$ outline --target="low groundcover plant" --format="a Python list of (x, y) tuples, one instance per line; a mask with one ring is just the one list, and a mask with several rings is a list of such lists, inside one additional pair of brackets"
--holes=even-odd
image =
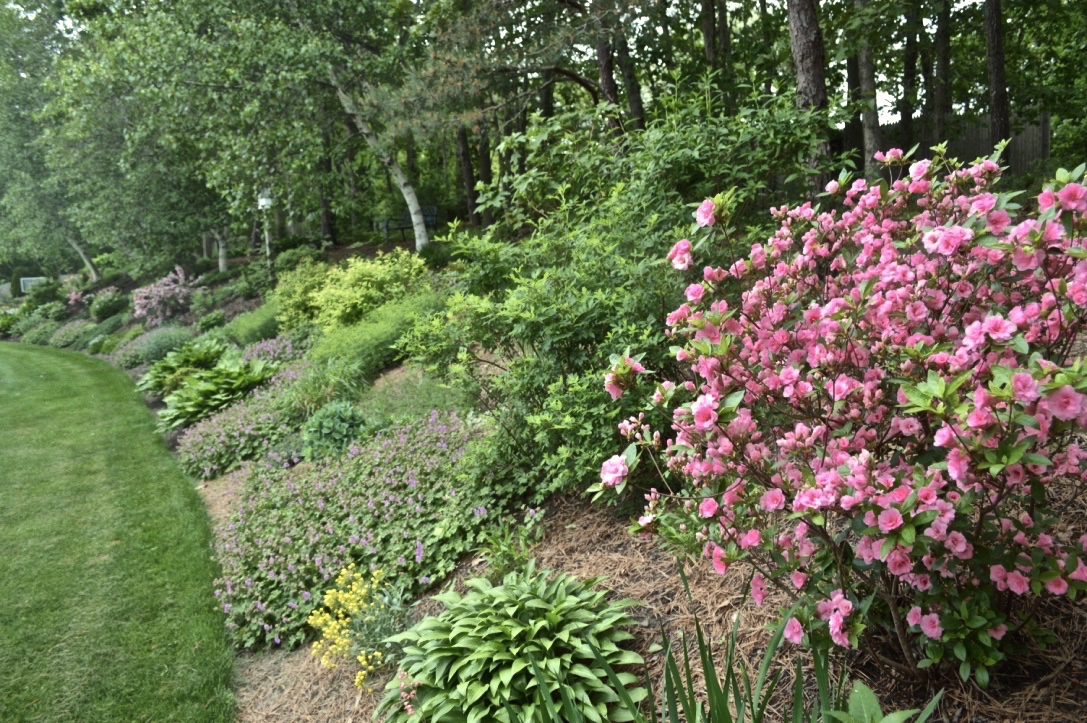
[[(892, 181), (873, 184), (844, 175), (827, 185), (827, 205), (773, 208), (781, 228), (728, 268), (694, 266), (700, 244), (683, 240), (668, 254), (673, 268), (690, 273), (683, 302), (667, 319), (676, 357), (690, 369), (687, 377), (659, 381), (652, 402), (671, 411), (672, 437), (664, 438), (638, 416), (619, 425), (632, 446), (604, 463), (597, 491), (625, 485), (637, 461), (651, 458), (667, 471), (669, 490), (652, 489), (637, 527), (705, 558), (722, 575), (741, 560), (752, 568), (751, 597), (760, 604), (772, 585), (799, 603), (783, 630), (789, 642), (855, 647), (860, 643), (890, 666), (912, 674), (931, 666), (948, 667), (986, 687), (990, 668), (1004, 658), (1011, 631), (1031, 634), (1030, 599), (1073, 597), (1087, 588), (1087, 536), (1061, 522), (1059, 496), (1081, 491), (1087, 454), (1077, 435), (1087, 424), (1087, 372), (1069, 354), (1087, 318), (1087, 188), (1080, 183), (1084, 168), (1061, 172), (1037, 199), (1037, 212), (1028, 214), (993, 186), (1002, 174), (995, 157), (962, 168), (937, 151), (935, 159), (912, 162), (897, 149), (881, 157)], [(708, 244), (728, 235), (728, 208), (720, 197), (704, 202), (695, 216)], [(621, 395), (649, 374), (634, 356), (618, 357), (606, 383)]]

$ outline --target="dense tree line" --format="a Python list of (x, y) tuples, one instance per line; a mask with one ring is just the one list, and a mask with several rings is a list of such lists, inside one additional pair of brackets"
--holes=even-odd
[[(947, 138), (962, 120), (988, 116), (992, 142), (1009, 136), (1018, 125), (1048, 113), (1064, 152), (1082, 154), (1087, 141), (1083, 115), (1084, 79), (1078, 69), (1087, 17), (1073, 0), (823, 0), (386, 0), (52, 0), (0, 6), (0, 261), (7, 265), (33, 263), (50, 272), (75, 269), (81, 261), (93, 277), (95, 257), (137, 272), (160, 268), (219, 246), (273, 223), (285, 233), (306, 233), (333, 241), (358, 240), (373, 220), (409, 212), (418, 249), (430, 240), (421, 206), (433, 204), (473, 225), (486, 225), (502, 212), (501, 199), (525, 167), (516, 141), (534, 125), (559, 116), (600, 125), (599, 142), (621, 149), (624, 137), (657, 122), (668, 103), (695, 103), (707, 73), (725, 99), (724, 114), (742, 116), (753, 95), (795, 93), (799, 106), (827, 110), (827, 150), (856, 148), (858, 164), (889, 141), (905, 146)], [(256, 206), (262, 191), (273, 198), (271, 213), (262, 214)], [(893, 134), (881, 133), (881, 118), (897, 120)]]

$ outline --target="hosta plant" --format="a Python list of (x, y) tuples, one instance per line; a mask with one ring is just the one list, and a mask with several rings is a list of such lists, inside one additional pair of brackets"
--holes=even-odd
[[(637, 529), (657, 532), (678, 548), (704, 556), (718, 573), (747, 567), (756, 604), (773, 585), (800, 603), (783, 631), (790, 642), (866, 648), (903, 673), (941, 666), (987, 686), (990, 668), (1006, 656), (1006, 640), (1035, 630), (1030, 615), (1039, 600), (1076, 596), (1087, 587), (1087, 535), (1062, 518), (1061, 498), (1082, 493), (1087, 450), (1078, 436), (1087, 423), (1087, 367), (1070, 352), (1087, 319), (1087, 188), (1080, 183), (1085, 168), (1060, 172), (1028, 214), (995, 187), (1001, 169), (993, 158), (963, 168), (941, 155), (911, 164), (899, 150), (883, 156), (891, 181), (870, 185), (845, 174), (828, 185), (825, 204), (775, 208), (779, 229), (730, 266), (695, 269), (700, 244), (728, 243), (728, 209), (721, 197), (704, 201), (695, 215), (703, 240), (678, 242), (667, 258), (685, 274), (685, 300), (667, 319), (675, 356), (688, 367), (685, 377), (660, 380), (652, 398), (669, 412), (672, 430), (654, 430), (638, 416), (619, 425), (632, 446), (604, 462), (597, 491), (624, 485), (640, 451), (669, 475), (668, 491), (652, 489)], [(621, 395), (648, 374), (636, 357), (619, 357), (605, 382)]]
[(164, 398), (167, 407), (159, 412), (159, 426), (162, 431), (190, 425), (229, 405), (271, 378), (277, 369), (275, 365), (259, 360), (249, 362), (222, 364), (210, 369), (196, 369), (186, 376), (180, 386)]
[(450, 591), (434, 597), (447, 607), (440, 615), (426, 618), (390, 640), (403, 646), (400, 673), (388, 683), (380, 711), (389, 711), (389, 720), (504, 721), (545, 720), (549, 705), (562, 707), (562, 690), (586, 721), (634, 721), (634, 714), (622, 704), (620, 693), (636, 703), (647, 695), (634, 674), (627, 672), (609, 673), (598, 663), (598, 656), (614, 670), (644, 662), (640, 656), (619, 646), (633, 637), (625, 628), (634, 622), (625, 611), (634, 601), (607, 602), (607, 591), (593, 589), (600, 579), (581, 581), (568, 575), (537, 571), (531, 562), (525, 569), (509, 573), (498, 586), (480, 578), (469, 580), (465, 595)]
[(229, 346), (221, 340), (210, 337), (199, 337), (170, 352), (163, 358), (153, 364), (139, 381), (137, 385), (137, 390), (161, 396), (172, 392), (183, 384), (187, 376), (198, 370), (206, 370), (215, 367), (227, 352)]
[(358, 407), (346, 401), (338, 400), (330, 402), (322, 407), (309, 418), (302, 427), (303, 453), (306, 459), (314, 460), (338, 456), (346, 452), (351, 442), (359, 439), (383, 427), (386, 423), (378, 417), (368, 414)]

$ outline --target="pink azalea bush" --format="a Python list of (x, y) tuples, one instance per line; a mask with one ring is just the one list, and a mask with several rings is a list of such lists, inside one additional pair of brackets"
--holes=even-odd
[(137, 320), (144, 320), (150, 326), (156, 326), (168, 319), (184, 313), (188, 310), (191, 303), (193, 288), (192, 282), (187, 278), (183, 269), (179, 266), (163, 278), (147, 286), (136, 289), (133, 293), (133, 317)]
[[(867, 648), (904, 671), (946, 664), (987, 686), (990, 667), (1002, 659), (1005, 632), (1034, 630), (1028, 611), (1036, 598), (1075, 596), (1087, 587), (1087, 537), (1060, 520), (1060, 498), (1083, 489), (1087, 455), (1076, 434), (1087, 425), (1087, 372), (1069, 352), (1087, 317), (1087, 191), (1078, 172), (1064, 173), (1037, 198), (1038, 211), (1024, 214), (1012, 198), (993, 189), (1002, 171), (993, 159), (962, 168), (940, 156), (914, 163), (896, 149), (883, 157), (893, 181), (874, 185), (843, 175), (828, 186), (829, 209), (810, 204), (771, 209), (781, 227), (730, 268), (706, 267), (667, 320), (676, 358), (688, 365), (687, 378), (658, 383), (652, 401), (671, 412), (671, 438), (664, 439), (640, 416), (619, 425), (633, 444), (604, 464), (596, 491), (623, 487), (637, 463), (650, 457), (666, 474), (669, 492), (651, 491), (637, 528), (708, 559), (715, 571), (748, 570), (756, 604), (773, 585), (798, 604), (784, 636), (793, 643)], [(608, 385), (627, 390), (645, 374), (622, 362), (611, 369)], [(668, 257), (677, 270), (694, 269), (698, 244), (683, 240)], [(712, 204), (700, 206), (697, 221), (713, 244)]]

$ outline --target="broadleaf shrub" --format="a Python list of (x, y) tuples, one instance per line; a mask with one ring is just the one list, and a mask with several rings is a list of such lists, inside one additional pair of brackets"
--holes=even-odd
[(184, 313), (189, 309), (194, 288), (191, 280), (187, 278), (184, 270), (179, 265), (171, 272), (154, 283), (134, 290), (132, 295), (133, 307), (133, 318), (144, 321), (150, 326), (157, 326), (169, 319)]
[(137, 335), (120, 345), (113, 354), (114, 363), (127, 370), (145, 364), (151, 364), (163, 358), (171, 351), (190, 341), (194, 337), (193, 331), (186, 327), (164, 326), (141, 333), (142, 325), (133, 329)]
[(325, 588), (348, 564), (379, 567), (417, 591), (450, 572), (462, 554), (471, 549), (478, 529), (478, 501), (473, 489), (456, 475), (458, 462), (477, 430), (454, 416), (435, 413), (425, 420), (383, 431), (346, 455), (323, 466), (305, 463), (285, 468), (274, 463), (257, 469), (246, 484), (240, 510), (229, 525), (219, 529), (217, 545), (224, 572), (215, 592), (227, 617), (227, 626), (238, 648), (272, 645), (295, 647), (306, 638), (306, 622)]
[[(781, 227), (734, 264), (695, 269), (695, 256), (721, 237), (717, 226), (726, 210), (711, 198), (698, 209), (705, 240), (679, 242), (668, 257), (685, 275), (685, 302), (668, 316), (669, 331), (687, 374), (660, 382), (653, 396), (673, 421), (671, 439), (635, 416), (619, 425), (632, 446), (604, 462), (597, 491), (624, 485), (640, 451), (669, 471), (671, 495), (653, 489), (637, 528), (658, 533), (681, 550), (704, 554), (721, 574), (741, 560), (754, 568), (751, 595), (758, 604), (771, 584), (797, 594), (802, 603), (784, 631), (791, 642), (879, 649), (910, 666), (950, 668), (985, 687), (991, 667), (1005, 658), (1008, 630), (1031, 634), (1030, 608), (1038, 598), (1075, 597), (1087, 587), (1087, 537), (1061, 520), (1061, 498), (1081, 490), (1087, 453), (1077, 437), (1087, 422), (1087, 369), (1070, 352), (1087, 319), (1087, 188), (1080, 183), (1084, 168), (1062, 173), (1038, 196), (1038, 213), (1022, 214), (1010, 195), (994, 190), (1001, 169), (992, 158), (963, 168), (941, 155), (911, 164), (899, 150), (882, 157), (892, 180), (871, 186), (846, 174), (828, 185), (827, 208), (806, 204), (772, 210)], [(612, 367), (607, 381), (621, 394), (648, 373), (623, 360)], [(740, 298), (722, 292), (737, 279), (743, 288)]]
[(127, 295), (116, 287), (110, 286), (95, 292), (89, 306), (89, 311), (93, 320), (100, 321), (115, 316), (125, 311), (128, 307), (129, 301)]
[[(525, 569), (512, 572), (497, 586), (482, 578), (469, 579), (465, 595), (450, 590), (434, 597), (446, 607), (438, 616), (426, 617), (409, 630), (389, 639), (403, 647), (399, 674), (386, 685), (386, 695), (378, 712), (386, 712), (390, 721), (437, 720), (451, 712), (464, 720), (517, 722), (547, 719), (548, 704), (562, 710), (561, 690), (565, 690), (586, 721), (634, 721), (634, 714), (622, 705), (618, 690), (598, 663), (598, 655), (613, 669), (645, 663), (640, 655), (619, 646), (634, 637), (624, 629), (634, 622), (625, 611), (635, 600), (606, 601), (607, 591), (593, 589), (601, 578), (580, 581), (566, 574), (537, 571), (531, 562)], [(631, 672), (617, 672), (615, 680), (629, 698), (636, 703), (648, 694)]]

